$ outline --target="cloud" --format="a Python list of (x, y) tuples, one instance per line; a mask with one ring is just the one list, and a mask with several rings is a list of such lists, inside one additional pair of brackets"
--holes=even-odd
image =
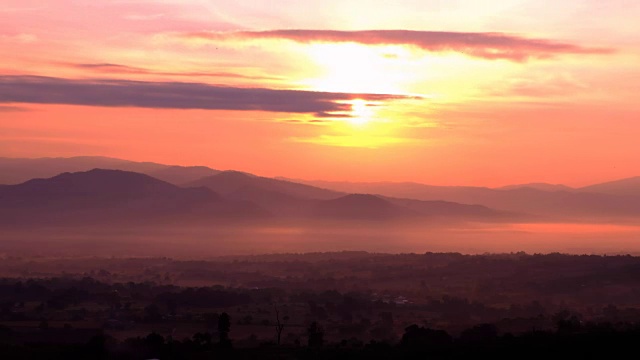
[(275, 77), (259, 76), (246, 75), (229, 72), (174, 72), (156, 71), (144, 68), (110, 63), (86, 63), (72, 64), (74, 63), (66, 65), (76, 68), (88, 70), (100, 73), (113, 74), (151, 75), (174, 76), (197, 77), (216, 77), (233, 78), (259, 80), (281, 80), (282, 78)]
[(29, 103), (83, 105), (88, 106), (161, 108), (184, 109), (241, 110), (247, 110), (292, 113), (320, 114), (334, 112), (348, 112), (351, 108), (348, 100), (359, 99), (378, 102), (409, 98), (401, 95), (340, 93), (293, 90), (280, 90), (264, 88), (246, 88), (218, 86), (201, 83), (173, 82), (151, 82), (124, 80), (76, 80), (36, 76), (8, 76), (0, 76), (0, 103)]
[(592, 47), (585, 47), (574, 44), (545, 39), (528, 38), (504, 33), (484, 33), (396, 30), (375, 30), (353, 31), (323, 30), (271, 30), (267, 31), (214, 32), (194, 32), (180, 34), (184, 38), (209, 41), (238, 40), (269, 39), (283, 39), (303, 43), (321, 42), (342, 43), (352, 42), (368, 45), (405, 45), (414, 46), (429, 52), (459, 52), (469, 56), (487, 59), (504, 59), (514, 61), (524, 61), (532, 58), (541, 59), (563, 54), (607, 54), (612, 53), (613, 49)]
[(326, 125), (334, 122), (334, 120), (329, 120), (313, 118), (309, 118), (311, 119), (284, 119), (280, 120), (281, 122), (294, 124), (315, 125)]

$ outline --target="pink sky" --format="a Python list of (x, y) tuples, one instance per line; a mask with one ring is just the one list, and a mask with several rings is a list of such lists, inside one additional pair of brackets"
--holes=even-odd
[(282, 1), (276, 6), (266, 1), (43, 1), (7, 0), (0, 9), (0, 157), (30, 157), (92, 155), (249, 171), (260, 175), (315, 179), (363, 181), (411, 181), (438, 184), (495, 186), (523, 182), (546, 182), (579, 185), (639, 175), (640, 87), (640, 3), (628, 1), (569, 0), (554, 4), (528, 0), (508, 1)]

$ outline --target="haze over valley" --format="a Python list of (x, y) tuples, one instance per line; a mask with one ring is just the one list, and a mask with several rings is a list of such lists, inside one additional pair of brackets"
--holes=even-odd
[(0, 189), (0, 221), (3, 227), (2, 250), (5, 254), (35, 252), (39, 255), (82, 256), (99, 249), (100, 255), (179, 256), (204, 258), (212, 256), (261, 253), (357, 250), (392, 253), (435, 251), (474, 253), (524, 251), (611, 254), (640, 252), (634, 240), (640, 233), (639, 181), (627, 179), (580, 188), (539, 184), (510, 186), (498, 188), (433, 186), (414, 183), (344, 183), (288, 180), (264, 177), (239, 171), (135, 162), (104, 157), (76, 157), (72, 158), (0, 159), (0, 173), (7, 174)]

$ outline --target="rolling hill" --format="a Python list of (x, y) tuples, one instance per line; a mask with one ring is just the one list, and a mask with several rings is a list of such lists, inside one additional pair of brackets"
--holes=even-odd
[(49, 178), (65, 172), (78, 172), (87, 171), (95, 168), (136, 172), (146, 174), (171, 183), (177, 185), (219, 173), (219, 171), (203, 166), (173, 166), (150, 162), (138, 162), (113, 158), (96, 156), (81, 156), (66, 158), (0, 158), (0, 184), (18, 184), (36, 178)]
[(437, 186), (414, 183), (396, 183), (388, 182), (368, 183), (312, 181), (307, 183), (325, 187), (337, 191), (370, 193), (395, 198), (429, 201), (442, 201), (473, 205), (481, 205), (495, 210), (532, 215), (549, 219), (579, 221), (590, 220), (609, 221), (617, 219), (626, 220), (640, 218), (640, 196), (635, 196), (635, 178), (593, 186), (585, 188), (565, 190), (554, 186), (552, 190), (547, 186), (518, 186), (496, 189), (481, 187), (455, 186)]
[(243, 188), (248, 187), (259, 188), (265, 191), (274, 192), (301, 199), (333, 199), (344, 195), (342, 193), (312, 186), (288, 181), (257, 176), (237, 171), (225, 171), (216, 175), (210, 176), (191, 182), (184, 184), (187, 186), (206, 187), (223, 195), (231, 194)]
[(48, 179), (33, 179), (21, 184), (0, 186), (0, 222), (7, 224), (30, 224), (45, 223), (55, 225), (84, 224), (95, 223), (105, 224), (114, 223), (139, 223), (180, 220), (208, 222), (221, 218), (237, 218), (266, 216), (268, 212), (249, 202), (237, 202), (226, 200), (216, 193), (206, 188), (182, 188), (143, 174), (118, 170), (94, 169), (86, 172), (64, 173)]

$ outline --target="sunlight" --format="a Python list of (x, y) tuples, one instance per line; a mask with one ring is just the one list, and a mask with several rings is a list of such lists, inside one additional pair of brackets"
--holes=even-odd
[(308, 52), (313, 62), (320, 66), (322, 72), (319, 77), (305, 81), (309, 86), (318, 91), (334, 91), (343, 92), (400, 94), (404, 91), (402, 84), (410, 81), (410, 75), (401, 66), (397, 66), (397, 58), (403, 55), (403, 48), (398, 46), (380, 46), (376, 47), (352, 43), (318, 43), (308, 45)]
[(346, 119), (351, 124), (357, 126), (362, 126), (370, 122), (374, 113), (369, 104), (365, 100), (357, 99), (352, 102), (351, 106), (352, 108), (351, 113), (352, 117)]

